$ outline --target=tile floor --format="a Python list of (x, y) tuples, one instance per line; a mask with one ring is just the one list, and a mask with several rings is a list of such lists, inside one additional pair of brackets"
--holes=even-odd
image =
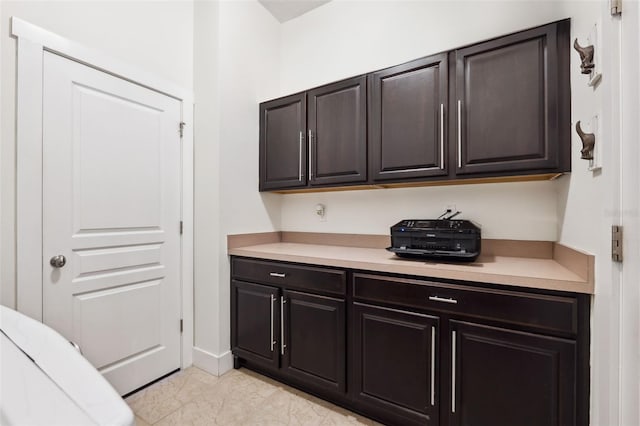
[(378, 423), (358, 415), (246, 369), (233, 370), (220, 377), (213, 376), (195, 367), (191, 367), (170, 376), (128, 397), (126, 401), (134, 412), (138, 426), (159, 425), (285, 425), (378, 425)]

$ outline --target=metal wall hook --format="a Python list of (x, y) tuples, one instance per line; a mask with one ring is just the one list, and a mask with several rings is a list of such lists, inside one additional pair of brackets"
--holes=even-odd
[(593, 153), (595, 146), (595, 134), (591, 133), (586, 133), (582, 130), (580, 120), (576, 124), (576, 131), (581, 139), (582, 141), (583, 147), (581, 151), (581, 159), (592, 160), (594, 159)]
[(576, 38), (573, 46), (575, 50), (579, 53), (581, 61), (581, 73), (590, 75), (595, 66), (593, 62), (594, 58), (594, 46), (590, 45), (583, 47), (578, 44), (577, 38)]

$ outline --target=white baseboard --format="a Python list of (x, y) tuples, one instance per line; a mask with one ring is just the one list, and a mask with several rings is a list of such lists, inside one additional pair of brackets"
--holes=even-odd
[(233, 357), (232, 352), (228, 351), (226, 352), (220, 356), (219, 361), (219, 375), (222, 375), (229, 371), (233, 369)]
[(193, 347), (193, 365), (214, 375), (219, 376), (225, 373), (233, 368), (233, 357), (230, 351), (227, 351), (219, 356), (197, 347)]

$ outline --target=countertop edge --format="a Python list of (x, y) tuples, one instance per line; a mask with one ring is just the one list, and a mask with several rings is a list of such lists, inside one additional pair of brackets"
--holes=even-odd
[[(481, 271), (462, 271), (435, 269), (430, 269), (422, 264), (418, 268), (416, 265), (406, 264), (391, 265), (368, 261), (296, 255), (289, 253), (277, 253), (260, 250), (255, 250), (256, 246), (228, 248), (228, 255), (260, 259), (290, 262), (368, 271), (416, 276), (423, 278), (433, 278), (457, 280), (461, 281), (494, 284), (518, 287), (589, 294), (593, 294), (594, 288), (593, 282), (588, 279), (582, 280), (565, 280), (503, 274), (489, 273)], [(576, 272), (554, 259), (550, 259), (546, 261), (555, 263), (560, 267), (569, 270), (582, 278), (581, 274)], [(594, 264), (588, 258), (586, 264)], [(585, 276), (594, 276), (586, 271)]]

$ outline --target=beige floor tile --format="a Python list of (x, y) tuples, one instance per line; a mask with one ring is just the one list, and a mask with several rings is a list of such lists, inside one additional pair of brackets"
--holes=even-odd
[(185, 370), (177, 372), (146, 388), (126, 398), (126, 402), (130, 404), (140, 399), (151, 400), (160, 400), (165, 399), (176, 394), (186, 382), (191, 373), (190, 368)]
[(240, 401), (235, 402), (221, 398), (215, 398), (201, 397), (184, 405), (179, 409), (159, 421), (156, 425), (161, 426), (194, 426), (217, 425), (236, 425), (243, 424), (248, 415), (245, 405)]
[(378, 426), (382, 426), (381, 424), (367, 418), (351, 412), (340, 407), (334, 406), (320, 424), (321, 426), (342, 425), (355, 425)]
[(176, 394), (175, 398), (183, 404), (192, 401), (204, 393), (206, 393), (208, 389), (214, 386), (218, 383), (218, 378), (211, 380), (201, 374), (194, 374), (189, 376), (183, 385)]
[[(148, 423), (152, 424), (178, 409), (185, 403), (197, 397), (209, 387), (214, 385), (207, 383), (213, 383), (217, 382), (217, 378), (194, 368), (189, 368), (174, 374), (127, 398), (126, 401), (137, 416), (138, 416)], [(205, 373), (209, 378), (202, 378)]]
[(135, 425), (138, 426), (150, 426), (149, 423), (148, 423), (141, 418), (137, 416), (135, 416)]
[(131, 408), (137, 416), (141, 418), (148, 423), (152, 424), (180, 408), (183, 403), (172, 397), (161, 400), (147, 400), (143, 398), (137, 400), (130, 405)]
[(266, 399), (260, 406), (253, 410), (246, 424), (257, 425), (319, 425), (322, 421), (329, 413), (328, 409), (308, 398), (302, 397), (286, 389), (281, 389)]
[(181, 425), (187, 426), (222, 425), (310, 425), (379, 425), (372, 421), (308, 394), (246, 369), (233, 370), (220, 377), (216, 377), (202, 370), (192, 367), (173, 375), (126, 399), (136, 415), (137, 426), (158, 425), (162, 426)]

